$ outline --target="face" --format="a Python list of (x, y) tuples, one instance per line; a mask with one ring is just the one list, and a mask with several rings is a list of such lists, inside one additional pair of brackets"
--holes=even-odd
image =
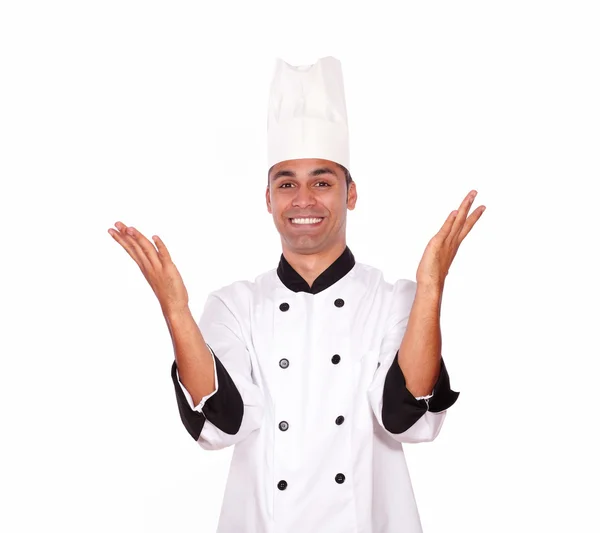
[(269, 174), (269, 185), (266, 192), (267, 210), (273, 215), (275, 225), (281, 237), (283, 247), (297, 253), (310, 254), (325, 251), (339, 243), (345, 242), (346, 218), (348, 208), (353, 211), (357, 197), (354, 181), (347, 190), (344, 172), (338, 165), (330, 161), (321, 159), (298, 159), (281, 162), (273, 166)]

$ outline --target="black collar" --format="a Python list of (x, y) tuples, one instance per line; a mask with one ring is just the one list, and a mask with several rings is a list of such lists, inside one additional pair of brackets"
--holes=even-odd
[(316, 294), (326, 289), (338, 281), (348, 273), (355, 265), (355, 258), (347, 245), (344, 252), (325, 270), (317, 277), (311, 287), (289, 263), (282, 254), (280, 260), (277, 270), (277, 274), (282, 283), (289, 289), (294, 292), (304, 292)]

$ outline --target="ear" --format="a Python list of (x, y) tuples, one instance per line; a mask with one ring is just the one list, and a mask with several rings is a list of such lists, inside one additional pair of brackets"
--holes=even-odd
[(347, 202), (347, 208), (352, 211), (355, 207), (357, 199), (357, 195), (356, 186), (354, 181), (352, 181), (348, 189)]
[(267, 209), (270, 214), (272, 214), (271, 202), (270, 195), (270, 188), (271, 187), (267, 186), (266, 191), (266, 199)]

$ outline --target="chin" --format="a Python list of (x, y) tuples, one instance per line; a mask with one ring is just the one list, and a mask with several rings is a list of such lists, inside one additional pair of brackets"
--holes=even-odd
[(321, 250), (325, 241), (323, 238), (316, 238), (305, 236), (298, 238), (283, 238), (282, 243), (290, 250), (297, 253), (313, 253)]

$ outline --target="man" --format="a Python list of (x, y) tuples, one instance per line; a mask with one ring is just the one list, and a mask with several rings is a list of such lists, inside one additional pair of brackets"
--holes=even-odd
[(346, 243), (346, 214), (357, 202), (356, 186), (349, 173), (347, 120), (340, 61), (328, 56), (309, 66), (294, 67), (278, 59), (271, 89), (269, 112), (269, 167), (266, 203), (282, 241), (280, 265), (251, 281), (239, 281), (210, 293), (198, 326), (190, 314), (187, 291), (164, 243), (154, 235), (155, 248), (140, 232), (119, 222), (111, 234), (137, 262), (158, 298), (173, 340), (175, 356), (172, 373), (180, 416), (186, 429), (202, 448), (212, 450), (235, 446), (218, 528), (218, 533), (349, 533), (420, 532), (421, 526), (401, 444), (431, 441), (439, 434), (447, 410), (456, 400), (441, 353), (440, 308), (445, 278), (458, 247), (483, 212), (483, 205), (467, 217), (476, 193), (472, 190), (428, 244), (413, 281), (402, 279), (390, 285), (379, 270), (357, 262)]

